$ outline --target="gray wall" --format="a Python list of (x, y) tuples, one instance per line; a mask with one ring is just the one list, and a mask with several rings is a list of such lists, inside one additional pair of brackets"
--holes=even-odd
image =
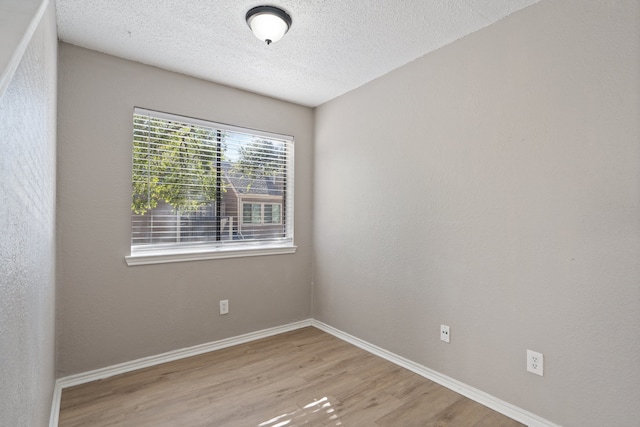
[[(640, 330), (640, 48), (640, 3), (636, 1), (543, 1), (317, 108), (314, 161), (314, 317), (564, 426), (630, 426), (640, 420)], [(545, 377), (536, 376), (525, 371), (526, 348), (545, 354)], [(451, 326), (451, 344), (439, 342), (439, 324)]]
[[(58, 218), (58, 374), (63, 376), (296, 321), (310, 317), (311, 249), (311, 212), (313, 113), (311, 109), (233, 89), (61, 43), (59, 47)], [(295, 228), (296, 254), (127, 267), (124, 260), (130, 246), (131, 162), (132, 154), (132, 114), (136, 106), (295, 136), (296, 147)], [(219, 299), (230, 299), (230, 315), (218, 316)]]
[[(45, 13), (4, 93), (0, 95), (0, 228), (2, 234), (0, 238), (0, 426), (44, 426), (48, 424), (55, 376), (55, 270), (55, 184), (56, 56), (57, 42), (54, 10), (51, 4)], [(11, 27), (0, 28), (3, 37)]]

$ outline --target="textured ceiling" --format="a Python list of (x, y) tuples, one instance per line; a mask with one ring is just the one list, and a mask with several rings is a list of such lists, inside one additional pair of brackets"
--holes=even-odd
[[(69, 43), (128, 59), (308, 106), (317, 106), (453, 41), (493, 23), (502, 18), (540, 0), (276, 0), (268, 2), (240, 0), (56, 0), (59, 39)], [(281, 41), (268, 46), (253, 36), (244, 19), (247, 10), (261, 4), (276, 5), (287, 11), (293, 19), (292, 27)]]

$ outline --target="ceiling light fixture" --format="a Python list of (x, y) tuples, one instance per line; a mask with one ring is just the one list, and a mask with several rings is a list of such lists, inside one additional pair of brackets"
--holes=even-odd
[(281, 39), (291, 26), (292, 20), (290, 16), (283, 10), (273, 6), (258, 6), (249, 10), (246, 15), (246, 21), (252, 31), (258, 39), (265, 41), (268, 45)]

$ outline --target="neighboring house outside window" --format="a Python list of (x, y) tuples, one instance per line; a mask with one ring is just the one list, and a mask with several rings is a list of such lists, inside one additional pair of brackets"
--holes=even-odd
[(284, 182), (273, 176), (260, 175), (252, 179), (248, 178), (230, 164), (226, 162), (222, 164), (223, 176), (228, 186), (223, 198), (228, 214), (240, 220), (237, 229), (241, 239), (269, 239), (282, 237), (285, 232), (284, 225), (282, 221), (282, 208), (284, 201), (285, 187)]

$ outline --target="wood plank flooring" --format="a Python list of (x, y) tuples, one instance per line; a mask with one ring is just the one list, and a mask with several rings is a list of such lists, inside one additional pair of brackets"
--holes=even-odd
[(154, 426), (247, 426), (266, 427), (303, 426), (426, 426), (513, 427), (521, 424), (403, 368), (395, 365), (315, 328), (310, 327), (244, 344), (62, 390), (59, 427)]

